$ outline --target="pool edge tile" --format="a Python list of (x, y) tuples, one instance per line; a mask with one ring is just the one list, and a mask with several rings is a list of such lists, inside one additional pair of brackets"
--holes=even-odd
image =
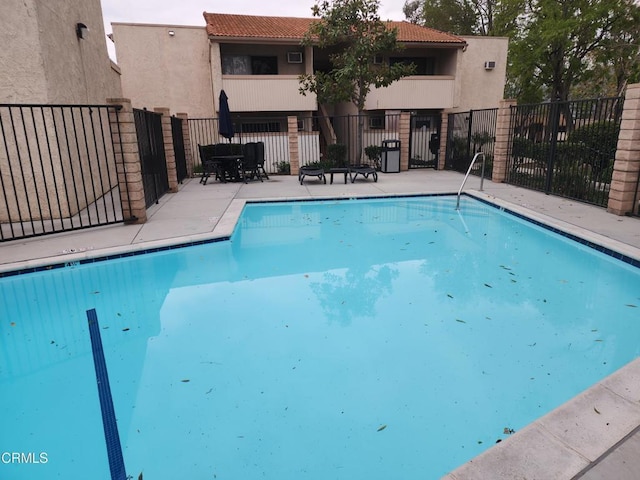
[(589, 465), (589, 461), (556, 438), (535, 422), (511, 437), (462, 465), (440, 480), (481, 480), (541, 479), (569, 479)]

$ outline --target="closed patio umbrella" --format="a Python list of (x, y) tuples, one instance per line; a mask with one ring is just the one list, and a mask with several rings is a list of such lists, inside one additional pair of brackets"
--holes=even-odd
[(233, 121), (232, 123), (231, 115), (228, 103), (228, 98), (224, 90), (221, 90), (219, 98), (219, 134), (226, 138), (230, 141), (234, 134)]

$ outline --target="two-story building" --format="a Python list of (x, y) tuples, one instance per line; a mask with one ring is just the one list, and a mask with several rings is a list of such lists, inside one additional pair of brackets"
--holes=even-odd
[[(284, 132), (287, 117), (296, 116), (300, 131), (321, 131), (320, 145), (336, 140), (327, 119), (356, 114), (355, 106), (348, 103), (337, 105), (319, 105), (314, 94), (300, 94), (299, 75), (328, 68), (328, 53), (316, 47), (302, 46), (301, 41), (315, 19), (221, 14), (204, 12), (206, 27), (113, 23), (113, 38), (122, 75), (123, 95), (131, 99), (134, 106), (152, 108), (158, 106), (168, 107), (172, 113), (185, 112), (190, 118), (217, 117), (220, 90), (225, 91), (235, 118), (256, 121), (253, 128)], [(398, 52), (388, 52), (371, 59), (373, 64), (413, 63), (416, 73), (384, 88), (372, 89), (366, 100), (366, 129), (393, 139), (393, 115), (410, 111), (418, 120), (414, 127), (425, 139), (438, 132), (442, 112), (496, 107), (503, 96), (506, 73), (508, 39), (489, 37), (461, 37), (410, 23), (391, 21), (388, 26), (397, 29), (397, 38), (403, 48)]]

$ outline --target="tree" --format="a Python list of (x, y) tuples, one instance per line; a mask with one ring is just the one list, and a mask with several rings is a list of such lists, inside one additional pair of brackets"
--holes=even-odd
[[(526, 102), (538, 102), (546, 99), (567, 101), (574, 87), (594, 76), (598, 69), (606, 63), (619, 63), (623, 49), (619, 48), (619, 41), (629, 32), (639, 8), (632, 0), (530, 0), (526, 17), (527, 21), (511, 44), (510, 59), (512, 67), (509, 73), (509, 88), (511, 94)], [(626, 76), (633, 71), (630, 67), (625, 67), (617, 73)], [(637, 66), (637, 44), (634, 55)], [(620, 78), (615, 81), (619, 84), (625, 82)]]
[(344, 102), (352, 102), (356, 107), (359, 114), (363, 113), (367, 96), (372, 87), (385, 87), (414, 71), (412, 67), (399, 63), (383, 66), (373, 64), (373, 58), (377, 55), (396, 51), (401, 48), (397, 41), (397, 29), (392, 28), (378, 16), (379, 0), (344, 0), (322, 1), (318, 0), (312, 9), (314, 17), (321, 17), (318, 21), (312, 23), (302, 42), (306, 46), (313, 45), (329, 52), (329, 69), (315, 71), (312, 75), (306, 74), (300, 76), (300, 92), (304, 95), (308, 92), (316, 93), (319, 102), (333, 104)]
[(520, 16), (524, 9), (524, 0), (410, 0), (406, 2), (403, 10), (407, 19), (418, 24), (460, 35), (503, 36), (509, 35), (516, 30)]

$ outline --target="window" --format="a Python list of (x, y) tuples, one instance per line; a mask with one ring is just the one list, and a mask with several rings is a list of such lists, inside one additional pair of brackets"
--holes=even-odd
[(222, 73), (225, 75), (276, 75), (278, 72), (277, 63), (277, 56), (260, 56), (238, 55), (222, 55)]
[(415, 66), (414, 75), (435, 75), (435, 62), (434, 58), (430, 57), (393, 57), (389, 59), (390, 66), (398, 63), (408, 65), (412, 64)]
[(384, 129), (385, 127), (385, 115), (381, 114), (383, 115), (370, 115), (368, 118), (369, 129), (374, 130), (380, 129)]
[(290, 63), (294, 63), (299, 64), (297, 63), (302, 63), (303, 59), (302, 52), (287, 52), (287, 62)]
[(382, 65), (384, 61), (384, 58), (382, 54), (375, 54), (373, 58), (373, 64), (376, 65)]

